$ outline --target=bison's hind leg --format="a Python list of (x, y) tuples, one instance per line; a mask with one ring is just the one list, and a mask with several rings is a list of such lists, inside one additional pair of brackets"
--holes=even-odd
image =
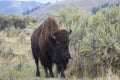
[(49, 68), (50, 77), (54, 77), (54, 74), (52, 70), (52, 64)]
[(36, 67), (36, 76), (39, 77), (40, 77), (39, 65), (39, 62), (38, 57), (35, 57), (35, 61)]

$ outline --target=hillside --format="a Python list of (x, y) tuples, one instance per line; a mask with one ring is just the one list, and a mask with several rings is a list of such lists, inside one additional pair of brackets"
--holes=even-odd
[(30, 15), (35, 16), (39, 19), (40, 19), (44, 16), (51, 14), (49, 13), (53, 13), (57, 12), (62, 8), (63, 8), (68, 5), (74, 6), (78, 6), (83, 10), (88, 11), (92, 10), (93, 7), (98, 7), (106, 3), (108, 3), (110, 5), (113, 3), (120, 3), (120, 0), (68, 0), (70, 1), (66, 0), (62, 0), (61, 2), (53, 4), (50, 5), (42, 8), (40, 8), (30, 13)]
[(32, 1), (27, 2), (19, 1), (0, 1), (0, 13), (2, 13), (6, 15), (11, 14), (9, 13), (18, 14), (26, 14), (30, 13), (30, 12), (35, 10), (35, 9), (44, 7), (45, 6), (51, 4), (49, 3), (43, 4), (43, 3)]

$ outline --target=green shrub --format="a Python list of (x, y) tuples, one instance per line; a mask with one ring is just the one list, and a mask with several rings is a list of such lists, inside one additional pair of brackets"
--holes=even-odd
[(19, 29), (15, 29), (15, 27), (9, 27), (11, 28), (6, 28), (5, 30), (7, 33), (7, 37), (14, 37), (18, 36), (18, 35), (20, 31)]
[(3, 41), (3, 38), (0, 34), (0, 45)]
[(0, 15), (0, 30), (2, 30), (6, 28), (9, 28), (14, 26), (16, 28), (21, 28), (19, 29), (27, 28), (25, 27), (31, 23), (35, 23), (38, 22), (36, 18), (29, 16), (25, 16), (19, 15), (11, 14), (7, 16), (5, 16), (1, 14)]
[(24, 32), (20, 32), (22, 33), (19, 33), (18, 37), (18, 41), (22, 43), (24, 43), (26, 40), (26, 33)]
[(120, 76), (120, 74), (118, 74), (120, 71), (120, 63), (119, 65), (120, 57), (120, 33), (119, 35), (120, 27), (120, 7), (112, 6), (113, 7), (106, 8), (101, 10), (96, 13), (96, 15), (92, 15), (90, 12), (81, 14), (79, 10), (79, 9), (71, 7), (67, 7), (63, 9), (61, 9), (57, 16), (57, 17), (61, 24), (65, 24), (64, 26), (68, 27), (66, 28), (71, 28), (73, 32), (71, 35), (70, 50), (72, 56), (74, 57), (73, 62), (73, 64), (75, 64), (70, 66), (74, 68), (70, 68), (71, 72), (69, 70), (69, 74), (80, 76), (82, 77), (87, 76), (91, 77), (104, 76), (109, 73), (109, 70)]
[(0, 57), (7, 58), (11, 56), (11, 57), (14, 56), (13, 52), (13, 48), (12, 50), (11, 46), (5, 46), (7, 47), (3, 47), (0, 54)]

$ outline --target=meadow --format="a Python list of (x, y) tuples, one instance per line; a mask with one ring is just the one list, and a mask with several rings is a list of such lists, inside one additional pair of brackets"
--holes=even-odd
[[(57, 19), (59, 25), (64, 27), (69, 30), (70, 29), (72, 29), (72, 33), (70, 37), (70, 45), (69, 47), (70, 53), (73, 59), (69, 61), (68, 67), (65, 73), (67, 75), (66, 76), (65, 80), (115, 80), (119, 80), (120, 78), (120, 26), (120, 6), (116, 7), (114, 4), (113, 6), (106, 8), (102, 9), (95, 14), (93, 14), (90, 12), (85, 12), (81, 11), (78, 7), (72, 7), (68, 6), (65, 8), (61, 9), (58, 13), (54, 14), (49, 15)], [(8, 16), (0, 15), (0, 22), (5, 24), (3, 24), (3, 27), (0, 27), (0, 80), (37, 80), (39, 79), (46, 80), (46, 79), (44, 75), (44, 71), (42, 67), (40, 65), (41, 77), (36, 78), (35, 75), (35, 71), (36, 69), (33, 57), (32, 56), (30, 42), (30, 38), (32, 34), (32, 33), (42, 22), (43, 21), (38, 21), (35, 19), (28, 17), (27, 18), (22, 17), (22, 20), (20, 15), (10, 15)], [(60, 78), (59, 74), (55, 74), (56, 78), (50, 79), (51, 80), (62, 80), (64, 79)], [(13, 24), (17, 20), (18, 20), (18, 24), (16, 28)], [(54, 69), (54, 72), (56, 72), (56, 69)], [(15, 19), (12, 18), (14, 17)], [(43, 20), (44, 21), (45, 17)], [(22, 23), (25, 22), (27, 23)], [(19, 25), (22, 24), (24, 25)]]

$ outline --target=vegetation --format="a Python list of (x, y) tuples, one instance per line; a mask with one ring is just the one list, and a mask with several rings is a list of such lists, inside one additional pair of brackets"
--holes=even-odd
[[(81, 10), (77, 7), (72, 7), (68, 6), (65, 8), (60, 10), (55, 16), (61, 26), (65, 26), (68, 29), (72, 29), (72, 33), (70, 37), (71, 42), (70, 43), (70, 52), (71, 54), (73, 59), (71, 59), (69, 65), (68, 63), (68, 68), (65, 72), (67, 76), (66, 80), (75, 80), (79, 79), (84, 80), (119, 80), (120, 78), (120, 36), (119, 32), (120, 30), (120, 6), (116, 7), (114, 4), (113, 6), (106, 8), (102, 9), (95, 14), (95, 15), (90, 12), (84, 13), (86, 12), (81, 12)], [(36, 69), (34, 61), (32, 57), (30, 43), (30, 38), (32, 33), (37, 26), (38, 28), (39, 23), (34, 23), (34, 20), (28, 17), (25, 17), (24, 22), (25, 20), (26, 27), (22, 29), (15, 28), (12, 22), (13, 21), (13, 17), (1, 15), (0, 18), (0, 23), (4, 23), (4, 20), (9, 22), (7, 27), (7, 24), (3, 24), (5, 25), (6, 29), (2, 30), (2, 28), (1, 27), (0, 36), (0, 79), (3, 80), (8, 79), (12, 80), (17, 79), (40, 79), (35, 77), (35, 69)], [(40, 65), (41, 77), (44, 78), (44, 71), (42, 67)], [(60, 78), (56, 76), (58, 78), (54, 78), (59, 80)], [(29, 20), (31, 21), (26, 21)]]
[[(99, 7), (93, 7), (92, 10), (93, 13), (96, 14), (96, 12), (103, 8), (110, 7), (112, 6), (113, 4), (105, 3)], [(114, 5), (119, 6), (120, 4), (118, 3), (113, 3), (115, 4)]]
[(0, 14), (0, 30), (11, 27), (20, 28), (20, 29), (25, 28), (28, 24), (29, 23), (34, 23), (38, 21), (33, 17), (29, 16), (24, 17), (21, 15), (17, 15), (11, 14), (7, 16), (5, 16), (2, 14)]
[(71, 63), (68, 75), (70, 76), (72, 75), (82, 77), (93, 77), (104, 76), (108, 74), (114, 74), (120, 77), (120, 33), (119, 35), (120, 27), (120, 7), (117, 7), (113, 5), (114, 6), (108, 7), (110, 8), (105, 8), (97, 12), (96, 15), (91, 14), (91, 12), (87, 13), (80, 13), (80, 11), (76, 8), (71, 7), (67, 7), (59, 12), (57, 16), (58, 19), (62, 25), (67, 27), (69, 30), (69, 28), (72, 29), (73, 32), (71, 36), (71, 40), (70, 51), (73, 57), (72, 63)]

